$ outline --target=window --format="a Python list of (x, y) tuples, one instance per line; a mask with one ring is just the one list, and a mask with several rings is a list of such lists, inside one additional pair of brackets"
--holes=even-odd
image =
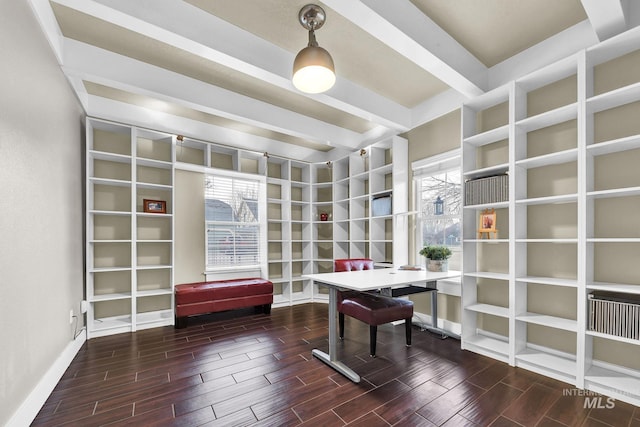
[(207, 270), (244, 266), (259, 266), (261, 262), (261, 237), (263, 233), (264, 221), (260, 221), (260, 214), (264, 207), (264, 198), (260, 189), (260, 181), (254, 178), (219, 175), (205, 175), (205, 184), (206, 260)]
[(430, 244), (445, 245), (451, 247), (459, 247), (461, 243), (461, 215), (462, 211), (460, 169), (458, 168), (445, 172), (421, 177), (419, 185), (420, 191), (421, 240), (423, 245)]
[(462, 241), (462, 192), (460, 158), (459, 150), (454, 151), (416, 162), (412, 165), (416, 189), (417, 200), (416, 204), (419, 215), (416, 240), (417, 251), (425, 245), (445, 245), (451, 248), (454, 253), (460, 253)]

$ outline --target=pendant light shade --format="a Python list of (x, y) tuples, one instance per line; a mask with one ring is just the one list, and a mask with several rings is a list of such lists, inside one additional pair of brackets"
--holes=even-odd
[(293, 73), (293, 83), (296, 88), (307, 93), (321, 93), (331, 88), (336, 81), (333, 61), (329, 53), (324, 48), (317, 46), (308, 46), (300, 51), (296, 57), (294, 62)]
[(323, 9), (316, 5), (310, 4), (303, 7), (299, 13), (299, 21), (304, 28), (309, 30), (309, 41), (308, 46), (301, 50), (297, 55), (294, 61), (292, 82), (297, 89), (303, 92), (310, 93), (321, 93), (331, 88), (334, 84), (336, 79), (335, 74), (335, 70), (333, 61), (328, 51), (318, 45), (315, 36), (315, 30), (319, 28), (324, 24), (325, 18), (325, 13)]

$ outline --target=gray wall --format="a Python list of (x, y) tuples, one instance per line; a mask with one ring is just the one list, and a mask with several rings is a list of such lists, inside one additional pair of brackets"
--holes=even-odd
[(175, 263), (174, 274), (174, 284), (180, 284), (201, 281), (205, 279), (203, 273), (206, 269), (205, 260), (205, 239), (204, 196), (203, 186), (204, 178), (204, 173), (176, 170), (174, 187), (175, 191), (175, 201), (174, 224), (175, 229), (174, 242)]
[(69, 322), (70, 308), (77, 314), (83, 295), (83, 220), (82, 189), (84, 180), (82, 170), (82, 111), (59, 67), (27, 3), (23, 1), (0, 0), (0, 168), (0, 344), (0, 425), (5, 425), (73, 338), (73, 329)]

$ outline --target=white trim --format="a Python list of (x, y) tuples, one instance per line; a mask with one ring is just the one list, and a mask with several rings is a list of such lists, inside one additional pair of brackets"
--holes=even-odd
[(414, 178), (420, 175), (431, 174), (438, 172), (442, 172), (459, 167), (462, 168), (461, 153), (460, 147), (452, 150), (412, 162), (411, 167)]
[(236, 178), (259, 181), (262, 184), (266, 184), (266, 177), (262, 175), (258, 174), (237, 171), (226, 169), (217, 168), (180, 162), (176, 162), (174, 169), (194, 172), (198, 172), (206, 174), (212, 174)]
[(86, 329), (83, 329), (81, 334), (69, 343), (46, 373), (42, 377), (36, 386), (22, 403), (15, 413), (11, 417), (8, 422), (7, 427), (22, 427), (30, 425), (71, 363), (86, 340)]
[[(258, 226), (260, 239), (259, 244), (259, 263), (248, 265), (235, 265), (216, 267), (208, 266), (209, 242), (208, 244), (207, 225), (208, 222), (205, 217), (205, 246), (204, 251), (205, 277), (215, 274), (234, 275), (244, 271), (259, 271), (261, 277), (268, 277), (268, 228), (267, 211), (268, 207), (267, 196), (267, 176), (238, 171), (232, 171), (225, 169), (219, 169), (208, 167), (202, 169), (205, 176), (216, 176), (240, 180), (253, 181), (257, 182), (258, 186), (259, 198), (257, 226)], [(201, 209), (207, 209), (204, 205)]]

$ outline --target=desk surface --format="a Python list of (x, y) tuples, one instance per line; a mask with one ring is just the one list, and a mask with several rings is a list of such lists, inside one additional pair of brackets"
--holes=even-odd
[(430, 282), (449, 278), (460, 277), (460, 271), (434, 272), (424, 270), (416, 271), (385, 268), (379, 269), (356, 271), (323, 273), (303, 275), (303, 278), (310, 279), (324, 284), (352, 290), (365, 291), (386, 288), (400, 287), (415, 283), (419, 285), (426, 282)]

